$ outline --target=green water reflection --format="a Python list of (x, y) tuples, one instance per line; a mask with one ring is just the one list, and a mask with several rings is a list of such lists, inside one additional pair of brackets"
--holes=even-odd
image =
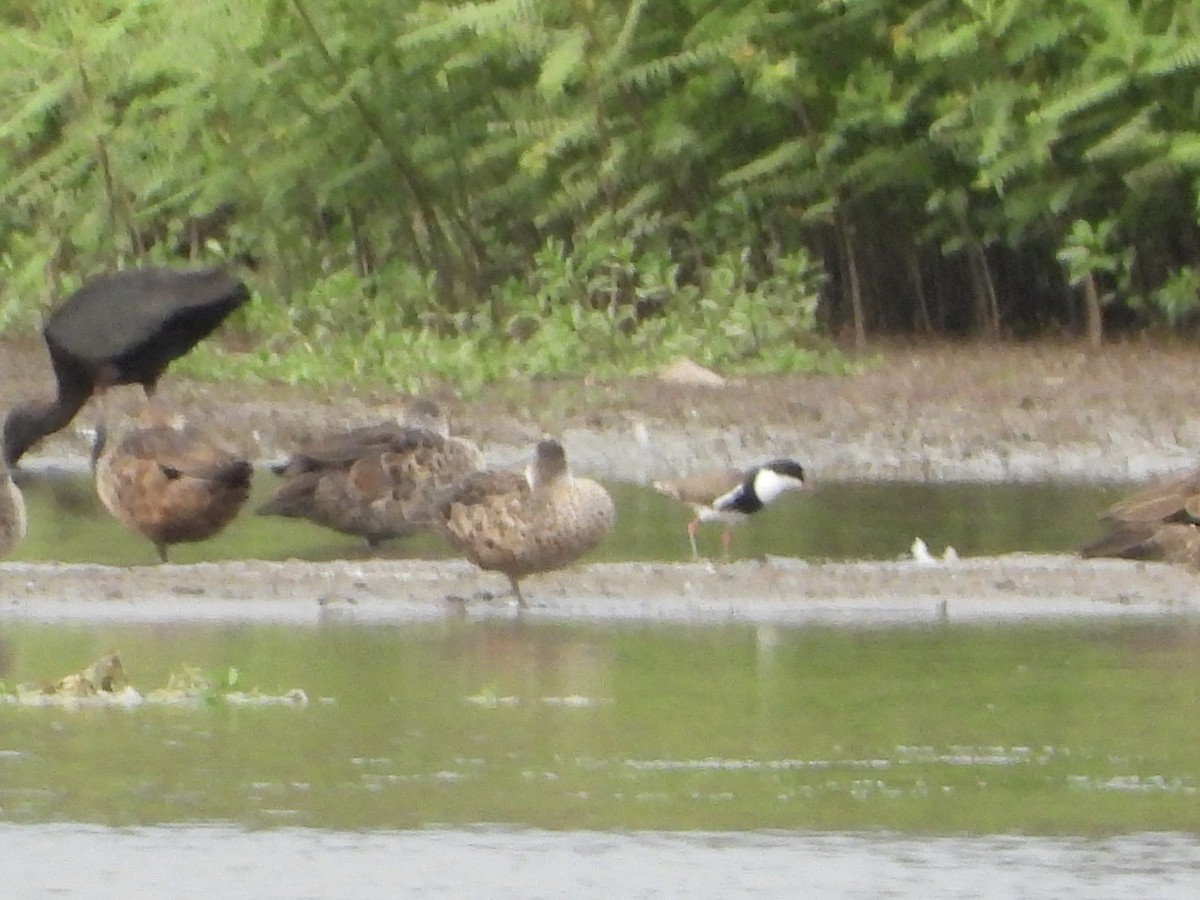
[(1095, 833), (1200, 829), (1200, 623), (1173, 619), (1159, 622), (877, 630), (583, 626), (461, 621), (406, 627), (60, 627), (20, 624), (0, 628), (0, 676), (8, 683), (52, 679), (119, 647), (134, 685), (154, 688), (183, 662), (212, 671), (238, 666), (243, 684), (276, 693), (302, 687), (312, 699), (307, 707), (79, 709), (73, 711), (0, 705), (0, 820), (79, 821), (119, 825), (201, 821), (362, 829), (501, 823), (549, 828), (694, 829), (893, 829), (930, 832)]
[[(1116, 497), (1119, 489), (1077, 485), (1037, 485), (829, 483), (802, 495), (790, 495), (734, 531), (733, 554), (740, 557), (768, 554), (815, 559), (890, 559), (901, 555), (918, 535), (937, 553), (952, 544), (961, 555), (983, 555), (1016, 551), (1068, 552), (1096, 533), (1095, 515)], [(29, 561), (93, 562), (121, 565), (153, 563), (158, 559), (150, 543), (126, 532), (102, 510), (87, 477), (27, 477), (22, 481), (29, 509), (29, 536), (12, 558)], [(364, 543), (301, 521), (257, 516), (248, 512), (275, 487), (273, 476), (259, 472), (254, 497), (244, 513), (222, 535), (198, 545), (181, 545), (172, 549), (172, 560), (180, 563), (237, 558), (323, 560), (367, 555)], [(684, 529), (690, 510), (648, 489), (628, 484), (610, 485), (620, 514), (616, 532), (589, 557), (594, 560), (683, 560), (691, 557)], [(448, 553), (436, 538), (423, 535), (385, 545), (380, 556), (438, 558)], [(701, 528), (702, 553), (719, 554), (719, 525)]]

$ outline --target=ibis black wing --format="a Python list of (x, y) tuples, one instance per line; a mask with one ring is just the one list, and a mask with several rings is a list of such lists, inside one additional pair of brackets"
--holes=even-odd
[(245, 284), (221, 268), (175, 270), (166, 268), (146, 268), (106, 274), (90, 279), (49, 317), (42, 332), (57, 366), (66, 361), (94, 373), (104, 371), (113, 383), (153, 384), (171, 361), (185, 354), (218, 327), (226, 317), (250, 298)]

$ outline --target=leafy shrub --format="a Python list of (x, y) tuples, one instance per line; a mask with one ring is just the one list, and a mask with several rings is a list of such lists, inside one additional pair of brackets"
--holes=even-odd
[(1174, 325), (1195, 314), (1200, 307), (1200, 271), (1194, 268), (1185, 268), (1176, 271), (1158, 288), (1151, 293), (1149, 299), (1152, 306), (1164, 315), (1170, 325)]
[(752, 265), (746, 252), (721, 253), (688, 284), (680, 284), (678, 267), (660, 247), (638, 252), (629, 240), (602, 247), (596, 242), (572, 250), (552, 239), (541, 248), (529, 278), (506, 280), (474, 309), (449, 316), (437, 314), (431, 287), (411, 270), (401, 269), (369, 283), (346, 270), (326, 275), (300, 303), (280, 305), (259, 297), (242, 322), (249, 333), (257, 336), (258, 348), (249, 354), (223, 355), (203, 347), (186, 363), (192, 372), (332, 387), (347, 382), (381, 382), (413, 393), (447, 381), (466, 394), (505, 379), (587, 375), (602, 378), (648, 373), (682, 356), (727, 373), (782, 373), (844, 368), (842, 356), (816, 334), (816, 304), (823, 273), (803, 250)]

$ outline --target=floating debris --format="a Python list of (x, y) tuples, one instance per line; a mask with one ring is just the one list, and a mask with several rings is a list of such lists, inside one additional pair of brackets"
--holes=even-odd
[(554, 696), (545, 696), (538, 698), (523, 698), (516, 696), (501, 696), (490, 690), (484, 690), (480, 694), (464, 697), (465, 702), (487, 708), (497, 708), (503, 706), (516, 706), (526, 702), (534, 703), (539, 702), (544, 705), (572, 708), (587, 708), (612, 703), (610, 698), (593, 698), (580, 695)]
[(127, 682), (119, 654), (114, 652), (106, 655), (79, 672), (67, 675), (45, 690), (48, 695), (60, 694), (75, 697), (88, 697), (104, 692), (111, 694), (117, 692), (118, 682), (124, 686)]
[(478, 694), (465, 697), (465, 701), (469, 703), (487, 708), (497, 708), (501, 706), (514, 706), (520, 704), (520, 698), (513, 696), (501, 696), (491, 689), (485, 689)]
[(956, 549), (952, 546), (947, 546), (940, 559), (931, 553), (926, 542), (921, 537), (916, 537), (912, 544), (908, 555), (918, 565), (930, 566), (957, 562), (959, 558)]
[(239, 678), (238, 670), (232, 666), (220, 679), (210, 676), (193, 666), (183, 665), (169, 676), (167, 685), (144, 694), (129, 683), (119, 654), (114, 652), (106, 655), (79, 672), (68, 675), (51, 684), (19, 684), (9, 691), (0, 686), (0, 703), (34, 707), (76, 708), (88, 706), (131, 708), (145, 704), (160, 705), (194, 705), (220, 703), (243, 706), (260, 705), (306, 706), (309, 697), (302, 689), (296, 688), (279, 695), (265, 694), (257, 690), (249, 691), (234, 690)]
[(599, 698), (593, 698), (580, 695), (569, 695), (565, 696), (547, 696), (541, 698), (541, 702), (546, 705), (574, 708), (586, 708), (611, 703), (611, 699)]

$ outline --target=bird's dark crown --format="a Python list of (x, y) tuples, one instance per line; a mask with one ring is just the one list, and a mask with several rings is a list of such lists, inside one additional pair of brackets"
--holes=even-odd
[(566, 467), (565, 451), (561, 443), (555, 439), (545, 438), (538, 443), (536, 450), (536, 458), (539, 465), (555, 469)]
[(760, 467), (768, 470), (769, 469), (781, 475), (795, 478), (801, 481), (805, 480), (805, 472), (802, 466), (793, 460), (784, 458), (771, 461)]

